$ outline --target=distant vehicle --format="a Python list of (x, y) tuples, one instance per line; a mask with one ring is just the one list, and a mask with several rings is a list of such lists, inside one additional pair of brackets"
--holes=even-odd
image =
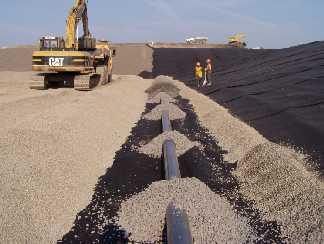
[(247, 45), (245, 41), (245, 34), (241, 33), (237, 34), (233, 35), (235, 36), (230, 36), (228, 40), (229, 41), (229, 45), (235, 47), (241, 48), (245, 48)]
[(187, 44), (203, 44), (201, 45), (207, 44), (208, 40), (208, 37), (192, 37), (190, 38), (189, 38), (185, 40)]

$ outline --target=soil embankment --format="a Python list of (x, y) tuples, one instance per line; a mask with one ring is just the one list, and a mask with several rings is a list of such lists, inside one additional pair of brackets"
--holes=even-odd
[(37, 49), (29, 45), (29, 47), (6, 48), (0, 49), (0, 71), (18, 71), (22, 72), (31, 70), (32, 60), (32, 52)]
[(114, 66), (114, 73), (122, 75), (140, 75), (145, 78), (150, 78), (152, 75), (153, 50), (145, 44), (112, 44), (116, 49), (116, 55), (113, 60)]
[[(121, 44), (115, 43), (111, 45), (116, 48), (117, 54), (114, 58), (113, 67), (115, 74), (124, 75), (140, 75), (146, 78), (151, 77), (152, 67), (153, 51), (150, 47), (143, 43), (133, 44)], [(22, 72), (31, 70), (32, 61), (32, 53), (37, 47), (27, 46), (29, 47), (9, 48), (0, 49), (0, 71), (15, 71)]]

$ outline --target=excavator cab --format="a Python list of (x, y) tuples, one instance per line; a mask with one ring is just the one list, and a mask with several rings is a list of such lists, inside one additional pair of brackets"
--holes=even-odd
[(66, 48), (65, 46), (65, 42), (64, 38), (60, 37), (45, 36), (40, 39), (40, 51), (49, 51), (66, 50), (85, 51), (92, 50), (96, 49), (96, 40), (95, 38), (87, 37), (83, 37), (79, 38), (75, 44), (73, 44), (71, 48)]
[(65, 43), (64, 39), (62, 37), (58, 37), (46, 36), (40, 39), (40, 50), (43, 51), (60, 50), (64, 49)]

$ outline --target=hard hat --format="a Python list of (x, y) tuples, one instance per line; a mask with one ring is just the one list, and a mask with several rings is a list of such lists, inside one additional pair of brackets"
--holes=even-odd
[(200, 66), (201, 65), (199, 61), (198, 63), (197, 61), (196, 66)]

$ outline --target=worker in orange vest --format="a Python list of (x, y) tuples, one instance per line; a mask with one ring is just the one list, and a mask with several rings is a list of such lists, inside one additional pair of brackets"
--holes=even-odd
[(203, 75), (203, 68), (201, 66), (200, 62), (197, 62), (195, 68), (195, 80), (196, 78), (198, 89), (200, 86), (201, 81), (202, 83)]
[(206, 78), (205, 76), (207, 82), (207, 86), (211, 86), (212, 85), (211, 81), (212, 79), (211, 75), (212, 77), (212, 68), (211, 59), (207, 59), (206, 62), (205, 70), (205, 74)]

